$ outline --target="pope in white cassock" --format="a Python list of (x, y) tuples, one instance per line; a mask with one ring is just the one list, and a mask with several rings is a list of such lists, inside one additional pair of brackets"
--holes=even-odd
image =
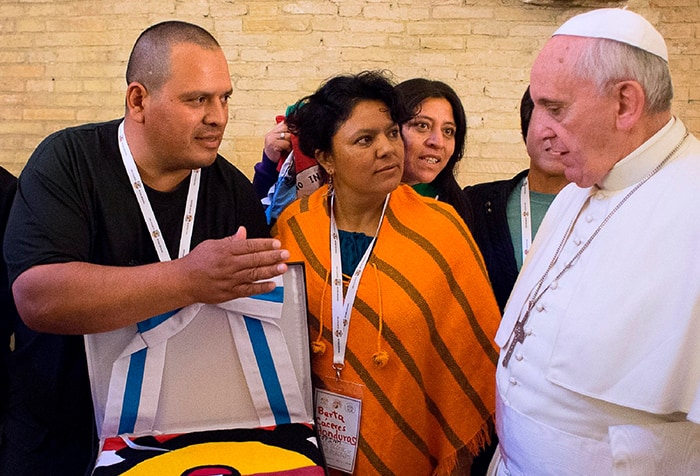
[(571, 184), (558, 195), (543, 222), (508, 303), (496, 340), (501, 349), (497, 373), (497, 428), (500, 444), (490, 467), (491, 475), (700, 475), (700, 143), (670, 111), (672, 88), (665, 40), (645, 18), (623, 9), (599, 9), (574, 17), (562, 25), (547, 42), (531, 69), (531, 94), (535, 104), (532, 121), (544, 129), (547, 148), (559, 155)]

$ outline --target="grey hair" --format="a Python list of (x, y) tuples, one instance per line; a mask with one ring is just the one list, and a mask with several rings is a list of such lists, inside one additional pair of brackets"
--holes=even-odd
[(670, 110), (673, 93), (672, 81), (668, 63), (658, 56), (636, 47), (613, 40), (596, 38), (591, 41), (585, 43), (574, 65), (577, 75), (592, 82), (597, 86), (599, 93), (603, 94), (615, 83), (620, 81), (631, 80), (638, 82), (644, 91), (646, 100), (645, 110), (651, 114), (663, 112)]

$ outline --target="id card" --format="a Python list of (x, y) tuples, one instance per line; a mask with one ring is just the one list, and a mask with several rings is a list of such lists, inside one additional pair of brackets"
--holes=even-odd
[(316, 404), (315, 415), (318, 434), (325, 458), (328, 467), (349, 473), (353, 473), (357, 454), (359, 435), (359, 428), (362, 400), (318, 388), (315, 391), (315, 400)]

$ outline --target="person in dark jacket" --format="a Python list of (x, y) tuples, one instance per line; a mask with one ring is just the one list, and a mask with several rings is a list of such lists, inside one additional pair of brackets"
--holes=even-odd
[[(0, 383), (0, 430), (1, 430), (7, 409), (9, 390), (9, 378), (7, 364), (11, 350), (11, 339), (14, 331), (15, 321), (17, 314), (8, 281), (7, 267), (4, 259), (0, 253)], [(6, 226), (10, 209), (15, 193), (17, 185), (17, 178), (4, 168), (0, 167), (0, 244), (4, 239)]]
[(522, 135), (530, 158), (530, 168), (522, 171), (510, 179), (483, 183), (465, 187), (464, 192), (473, 212), (473, 219), (468, 221), (468, 225), (483, 255), (499, 307), (503, 311), (530, 245), (549, 206), (557, 194), (568, 182), (564, 175), (560, 155), (551, 150), (542, 129), (538, 125), (536, 119), (532, 120), (533, 105), (528, 86), (521, 100), (520, 109)]
[(459, 96), (450, 86), (443, 82), (424, 78), (414, 78), (398, 83), (396, 89), (403, 104), (413, 116), (400, 126), (405, 146), (405, 161), (402, 182), (412, 186), (419, 194), (435, 198), (451, 205), (465, 222), (471, 221), (472, 211), (457, 182), (455, 175), (456, 169), (464, 154), (467, 130), (467, 121), (465, 111)]
[[(557, 194), (568, 182), (563, 173), (564, 168), (558, 155), (552, 151), (536, 121), (531, 122), (534, 106), (528, 87), (523, 94), (520, 105), (521, 130), (530, 158), (530, 168), (520, 172), (510, 179), (482, 183), (465, 187), (463, 191), (472, 213), (467, 223), (471, 232), (483, 255), (497, 302), (502, 314), (528, 249), (549, 206)], [(491, 457), (496, 447), (497, 438), (494, 434), (491, 444), (475, 458), (470, 476), (480, 476), (486, 474)]]

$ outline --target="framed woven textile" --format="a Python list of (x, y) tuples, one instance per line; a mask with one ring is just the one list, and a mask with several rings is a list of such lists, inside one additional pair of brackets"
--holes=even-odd
[(214, 305), (196, 304), (152, 318), (130, 327), (85, 337), (86, 347), (100, 448), (93, 476), (154, 474), (183, 476), (272, 474), (279, 475), (325, 475), (323, 456), (317, 442), (313, 413), (304, 267), (299, 263), (290, 263), (288, 272), (274, 281), (277, 285), (273, 292)]

